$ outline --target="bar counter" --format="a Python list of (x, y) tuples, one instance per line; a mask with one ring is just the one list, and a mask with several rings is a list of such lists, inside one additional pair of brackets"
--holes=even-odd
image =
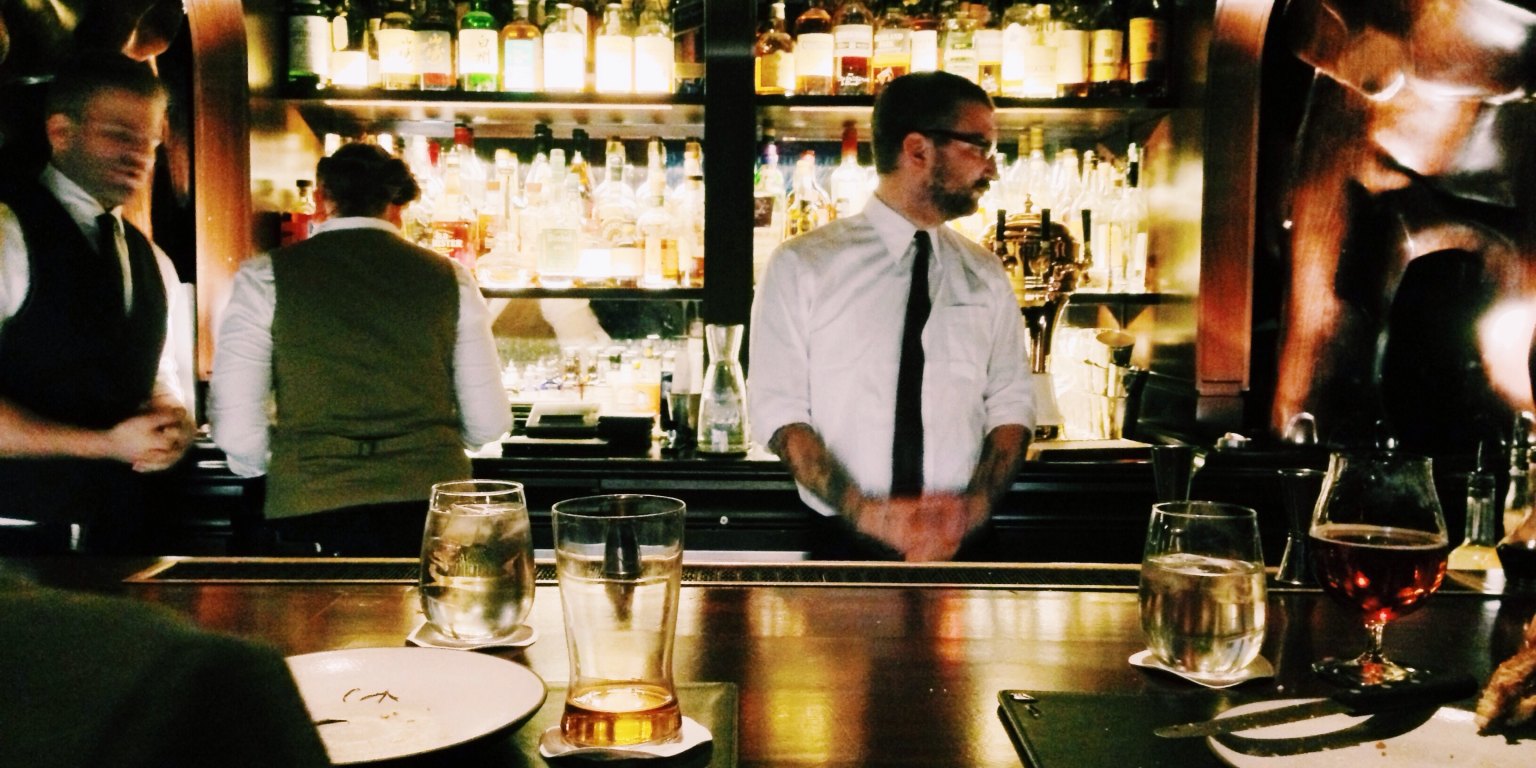
[[(678, 683), (729, 682), (738, 687), (737, 762), (741, 766), (1018, 766), (1022, 762), (997, 714), (997, 693), (1004, 689), (1208, 696), (1190, 683), (1132, 667), (1126, 659), (1144, 647), (1138, 617), (1134, 566), (940, 566), (883, 566), (883, 570), (929, 584), (730, 583), (734, 566), (700, 567), (710, 578), (684, 578), (674, 669)], [(51, 584), (113, 593), (170, 607), (203, 627), (266, 642), (287, 654), (400, 644), (419, 618), (415, 589), (408, 583), (121, 583), (155, 561), (71, 559), (11, 560)], [(1477, 581), (1457, 576), (1417, 612), (1388, 625), (1385, 650), (1394, 660), (1486, 679), (1494, 665), (1514, 651), (1521, 625), (1536, 612), (1536, 594), (1505, 596), (1479, 593)], [(1269, 629), (1262, 654), (1276, 666), (1277, 678), (1247, 682), (1225, 694), (1229, 702), (1326, 694), (1329, 690), (1308, 668), (1317, 658), (1358, 653), (1366, 640), (1357, 618), (1314, 590), (1271, 586)], [(528, 666), (549, 682), (568, 677), (558, 591), (541, 579), (529, 622), (541, 637), (531, 648), (503, 656)], [(475, 760), (488, 746), (478, 743), (440, 753), (414, 764), (518, 764)], [(974, 576), (972, 585), (945, 584), (946, 578)]]

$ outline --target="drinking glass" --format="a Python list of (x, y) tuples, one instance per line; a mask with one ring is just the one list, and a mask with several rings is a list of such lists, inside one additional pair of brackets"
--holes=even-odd
[(484, 641), (505, 638), (518, 630), (531, 609), (535, 586), (531, 531), (522, 485), (514, 481), (470, 480), (434, 484), (421, 550), (420, 595), (427, 622), (442, 636), (462, 641)]
[(1430, 459), (1387, 449), (1369, 451), (1333, 454), (1309, 532), (1315, 574), (1323, 590), (1339, 603), (1362, 614), (1370, 642), (1365, 652), (1355, 659), (1328, 659), (1314, 664), (1314, 669), (1327, 679), (1349, 685), (1370, 685), (1412, 677), (1420, 672), (1391, 662), (1381, 651), (1386, 622), (1413, 611), (1442, 584), (1450, 543), (1432, 477)]
[(642, 495), (607, 495), (561, 501), (552, 507), (556, 562), (570, 665), (570, 679), (560, 728), (566, 742), (579, 747), (608, 747), (670, 741), (680, 737), (682, 722), (672, 676), (672, 652), (680, 591), (685, 504), (674, 498)]
[(1142, 564), (1140, 582), (1140, 617), (1150, 652), (1164, 665), (1181, 672), (1212, 676), (1234, 675), (1255, 660), (1265, 637), (1267, 595), (1256, 513), (1248, 507), (1207, 501), (1180, 501), (1153, 504)]

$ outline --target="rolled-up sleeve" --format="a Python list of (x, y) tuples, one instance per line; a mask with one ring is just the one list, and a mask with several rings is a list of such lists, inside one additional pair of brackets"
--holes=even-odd
[(756, 293), (753, 307), (749, 352), (751, 370), (748, 387), (748, 403), (752, 437), (760, 446), (767, 446), (776, 431), (787, 424), (810, 421), (809, 351), (807, 333), (809, 314), (801, 284), (800, 260), (793, 250), (782, 246), (772, 257)]
[(226, 453), (231, 471), (240, 476), (254, 476), (266, 473), (268, 460), (270, 416), (272, 405), (272, 327), (276, 298), (275, 279), (270, 256), (259, 256), (246, 262), (235, 276), (229, 300), (220, 325), (209, 394), (208, 413), (213, 440)]
[(986, 412), (985, 430), (989, 433), (999, 426), (1017, 424), (1033, 431), (1036, 415), (1034, 398), (1034, 385), (1028, 362), (1028, 351), (1022, 336), (1023, 320), (1011, 291), (1005, 297), (993, 299), (996, 309), (993, 320), (994, 329), (989, 360), (984, 401)]
[(454, 388), (460, 419), (461, 439), (466, 447), (477, 448), (499, 439), (510, 430), (512, 423), (510, 408), (501, 376), (501, 365), (494, 339), (489, 311), (473, 275), (461, 265), (454, 264), (460, 297), (454, 356)]

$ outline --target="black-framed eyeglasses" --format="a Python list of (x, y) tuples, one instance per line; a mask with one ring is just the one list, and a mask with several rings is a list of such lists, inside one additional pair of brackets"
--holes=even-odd
[(997, 149), (995, 141), (989, 140), (982, 134), (951, 131), (952, 130), (935, 128), (914, 131), (932, 139), (940, 139), (963, 143), (980, 150), (983, 159), (990, 161), (996, 157)]

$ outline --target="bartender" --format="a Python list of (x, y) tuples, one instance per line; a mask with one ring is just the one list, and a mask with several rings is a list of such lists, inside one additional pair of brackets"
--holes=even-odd
[(487, 310), (473, 276), (463, 265), (406, 241), (399, 232), (401, 209), (419, 196), (419, 189), (406, 164), (373, 144), (348, 144), (318, 163), (315, 201), (323, 220), (311, 238), (247, 261), (237, 273), (219, 334), (211, 383), (209, 416), (215, 441), (228, 455), (231, 470), (244, 476), (267, 475), (265, 517), (286, 551), (355, 556), (416, 555), (432, 484), (471, 477), (466, 450), (496, 440), (509, 429), (511, 418)]
[(879, 185), (863, 211), (783, 243), (770, 260), (753, 306), (749, 400), (754, 438), (774, 450), (787, 465), (822, 527), (816, 557), (923, 560), (988, 557), (985, 533), (993, 506), (1016, 477), (1034, 423), (1034, 405), (1017, 301), (998, 259), (944, 224), (972, 213), (995, 175), (995, 110), (985, 91), (952, 73), (932, 72), (898, 77), (881, 92), (873, 111), (873, 143)]

